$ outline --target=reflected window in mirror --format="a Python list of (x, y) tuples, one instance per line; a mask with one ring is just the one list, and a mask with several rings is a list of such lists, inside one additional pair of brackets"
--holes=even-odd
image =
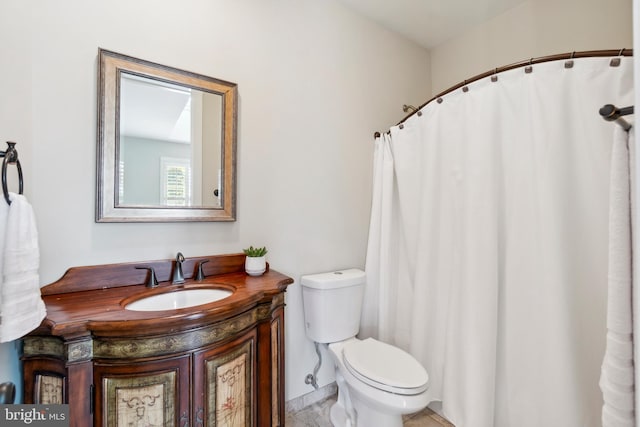
[(98, 190), (96, 220), (100, 222), (175, 221), (235, 221), (235, 165), (237, 88), (235, 84), (126, 56), (100, 49), (99, 97), (98, 176)]

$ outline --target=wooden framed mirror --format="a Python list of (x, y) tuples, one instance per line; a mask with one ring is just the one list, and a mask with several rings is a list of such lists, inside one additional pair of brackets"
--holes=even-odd
[(192, 221), (234, 221), (236, 204), (235, 179), (237, 116), (237, 84), (105, 50), (99, 48), (96, 222), (169, 222)]

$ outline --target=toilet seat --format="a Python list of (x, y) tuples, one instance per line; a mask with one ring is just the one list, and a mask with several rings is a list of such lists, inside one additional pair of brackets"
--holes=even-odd
[(343, 361), (350, 373), (363, 382), (378, 389), (397, 394), (406, 395), (413, 395), (421, 393), (428, 388), (428, 375), (425, 369), (413, 356), (398, 348), (371, 338), (363, 340), (355, 340), (346, 345), (343, 350)]

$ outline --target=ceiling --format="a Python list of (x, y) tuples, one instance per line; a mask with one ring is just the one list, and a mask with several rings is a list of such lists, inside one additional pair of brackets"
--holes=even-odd
[(338, 0), (350, 8), (389, 29), (402, 35), (426, 48), (430, 49), (467, 30), (504, 12), (526, 1), (525, 0), (381, 0)]
[(121, 81), (120, 110), (120, 134), (125, 136), (166, 141), (189, 143), (191, 139), (191, 117), (190, 113), (191, 99), (191, 89), (146, 78), (123, 73)]
[[(338, 0), (354, 11), (411, 40), (428, 49), (432, 48), (528, 0)], [(144, 79), (131, 77), (123, 80), (123, 116), (121, 133), (125, 135), (178, 142), (188, 142), (190, 138), (190, 94), (182, 88), (165, 85), (159, 91), (157, 82), (151, 85)]]

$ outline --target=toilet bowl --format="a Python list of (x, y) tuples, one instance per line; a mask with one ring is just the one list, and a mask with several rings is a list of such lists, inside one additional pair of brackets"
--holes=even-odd
[(428, 386), (428, 376), (426, 371), (412, 356), (398, 348), (370, 338), (364, 340), (351, 339), (329, 345), (329, 351), (336, 366), (336, 376), (341, 376), (348, 389), (348, 397), (355, 413), (349, 414), (349, 406), (339, 399), (331, 410), (332, 422), (334, 426), (348, 426), (350, 421), (352, 426), (402, 427), (402, 415), (417, 412), (425, 408), (429, 402), (426, 393)]
[(338, 387), (338, 399), (331, 409), (331, 422), (336, 427), (402, 427), (402, 415), (419, 411), (427, 407), (428, 374), (422, 365), (408, 353), (389, 344), (370, 338), (360, 340), (355, 337), (358, 331), (365, 278), (364, 272), (357, 269), (339, 271), (305, 276), (301, 277), (306, 333), (315, 342), (328, 344), (328, 349), (335, 366), (336, 380)]

